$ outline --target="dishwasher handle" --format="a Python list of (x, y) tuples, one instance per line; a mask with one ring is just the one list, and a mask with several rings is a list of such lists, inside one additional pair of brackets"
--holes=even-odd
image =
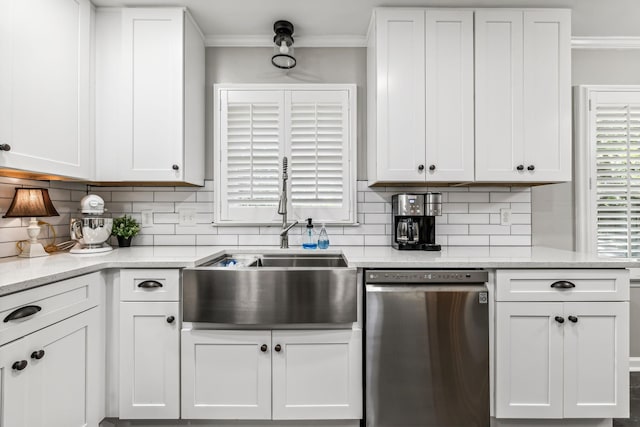
[(377, 285), (367, 284), (365, 287), (367, 293), (404, 292), (420, 293), (437, 292), (487, 292), (487, 288), (485, 284), (481, 283), (476, 284), (462, 284), (458, 285), (452, 284), (410, 284), (388, 285)]

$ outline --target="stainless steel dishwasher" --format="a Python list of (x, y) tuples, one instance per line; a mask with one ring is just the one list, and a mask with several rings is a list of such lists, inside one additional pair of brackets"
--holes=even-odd
[(366, 427), (486, 427), (490, 426), (489, 375), (489, 336), (487, 272), (480, 270), (368, 270), (365, 275), (366, 293), (366, 338), (365, 349)]

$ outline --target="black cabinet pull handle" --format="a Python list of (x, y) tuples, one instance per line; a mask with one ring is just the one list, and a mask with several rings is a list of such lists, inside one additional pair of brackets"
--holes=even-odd
[(276, 352), (280, 352), (281, 350), (281, 345), (279, 344), (277, 344), (274, 348)]
[(173, 170), (178, 171), (179, 169), (179, 165), (177, 164), (173, 164), (172, 167)]
[(569, 316), (568, 315), (568, 320), (572, 322), (572, 323), (576, 323), (578, 322), (578, 318), (575, 316), (571, 316), (573, 315)]
[(175, 321), (175, 317), (173, 316), (168, 316), (166, 319), (167, 323), (171, 324)]
[(12, 368), (14, 370), (20, 371), (26, 368), (28, 364), (29, 363), (25, 360), (20, 360), (22, 361), (17, 361), (13, 363)]
[(421, 165), (418, 166), (418, 170), (421, 171), (423, 171), (425, 167), (422, 163)]
[(533, 165), (529, 165), (527, 168), (527, 170), (531, 171), (535, 170), (535, 166)]
[(268, 350), (268, 346), (265, 344), (263, 344), (260, 348), (260, 349), (262, 352), (266, 352)]
[(560, 280), (562, 281), (557, 281), (551, 284), (550, 286), (551, 288), (560, 289), (569, 289), (574, 288), (577, 286), (573, 283), (568, 281), (566, 281)]
[(22, 319), (33, 315), (40, 311), (41, 311), (41, 307), (36, 305), (28, 305), (19, 308), (13, 311), (4, 318), (4, 324), (10, 321)]
[(11, 146), (8, 144), (0, 144), (0, 151), (9, 151), (11, 150)]
[(432, 165), (429, 166), (429, 170), (432, 171), (436, 170), (436, 166), (432, 164)]
[(137, 285), (140, 288), (146, 289), (161, 288), (163, 287), (163, 284), (157, 281), (153, 280), (148, 280), (142, 282)]
[(561, 324), (564, 323), (565, 319), (563, 317), (559, 316), (555, 316), (554, 320)]
[(33, 351), (30, 357), (33, 359), (39, 360), (43, 358), (45, 354), (45, 351), (43, 350)]
[(516, 170), (521, 171), (525, 170), (524, 169), (524, 165), (518, 165), (517, 167), (516, 165)]

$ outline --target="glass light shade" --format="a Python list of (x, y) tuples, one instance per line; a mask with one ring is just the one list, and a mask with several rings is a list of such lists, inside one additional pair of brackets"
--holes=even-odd
[(294, 50), (293, 46), (288, 46), (288, 53), (283, 53), (279, 45), (274, 48), (274, 54), (272, 57), (272, 64), (278, 68), (285, 69), (293, 69), (296, 65), (296, 60), (294, 56)]
[(42, 217), (59, 216), (59, 215), (52, 203), (47, 189), (39, 188), (17, 188), (8, 211), (3, 217), (7, 218), (12, 217)]

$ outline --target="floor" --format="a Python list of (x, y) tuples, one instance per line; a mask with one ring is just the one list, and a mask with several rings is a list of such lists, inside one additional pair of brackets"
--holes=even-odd
[(640, 427), (640, 372), (630, 372), (630, 419), (614, 419), (613, 423), (613, 427)]

